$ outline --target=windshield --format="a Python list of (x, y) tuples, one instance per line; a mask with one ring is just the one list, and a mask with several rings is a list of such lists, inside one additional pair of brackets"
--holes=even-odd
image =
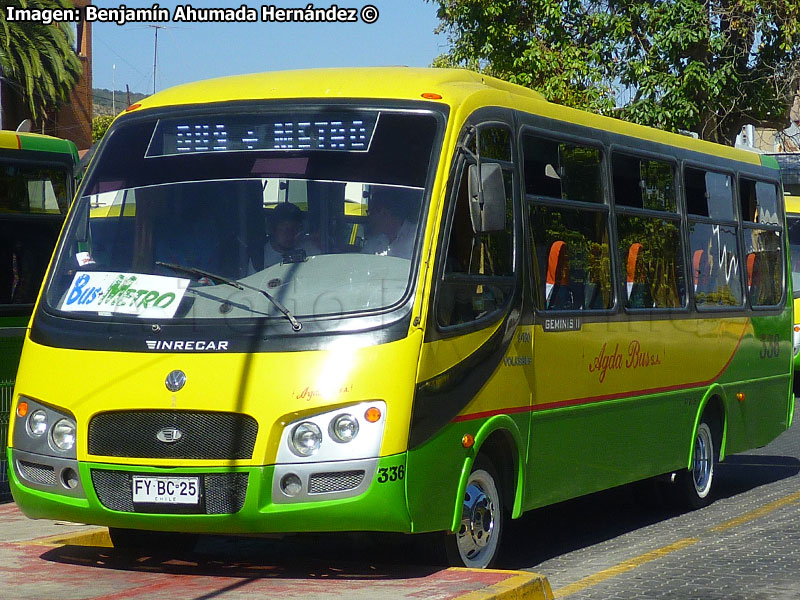
[(394, 306), (406, 297), (410, 284), (425, 195), (439, 119), (429, 112), (336, 107), (329, 110), (320, 108), (271, 111), (179, 115), (150, 121), (137, 120), (117, 127), (99, 153), (72, 215), (45, 297), (48, 308), (74, 318), (132, 320), (145, 318), (180, 322), (214, 319), (295, 318), (358, 314)]

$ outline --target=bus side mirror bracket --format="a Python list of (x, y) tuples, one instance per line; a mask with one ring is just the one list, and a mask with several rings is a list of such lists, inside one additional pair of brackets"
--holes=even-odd
[(477, 165), (469, 165), (468, 190), (470, 201), (470, 211), (473, 230), (476, 234), (504, 231), (506, 227), (506, 203), (505, 186), (501, 166), (496, 163), (481, 163)]

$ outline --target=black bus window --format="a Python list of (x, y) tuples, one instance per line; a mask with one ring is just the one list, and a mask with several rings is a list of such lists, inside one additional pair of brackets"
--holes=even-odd
[(669, 212), (676, 212), (676, 202), (674, 178), (674, 167), (669, 163), (656, 160), (631, 156), (619, 153), (614, 153), (612, 159), (613, 186), (616, 205)]
[(527, 134), (523, 139), (525, 186), (526, 194), (546, 198), (553, 198), (596, 203), (604, 203), (602, 175), (602, 154), (598, 148), (555, 141)]

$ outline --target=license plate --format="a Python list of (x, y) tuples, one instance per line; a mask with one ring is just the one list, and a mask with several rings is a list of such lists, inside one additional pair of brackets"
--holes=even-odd
[(132, 481), (133, 503), (167, 504), (185, 504), (194, 505), (199, 504), (199, 477), (157, 477), (133, 476)]

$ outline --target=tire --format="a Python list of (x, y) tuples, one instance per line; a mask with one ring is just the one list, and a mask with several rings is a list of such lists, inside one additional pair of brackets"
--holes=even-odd
[(480, 455), (475, 462), (467, 483), (462, 509), (462, 516), (459, 531), (455, 534), (447, 534), (445, 538), (445, 549), (448, 563), (452, 566), (458, 566), (472, 568), (489, 568), (495, 564), (500, 548), (500, 544), (505, 518), (505, 508), (503, 503), (499, 477), (492, 463)]
[(109, 527), (109, 534), (115, 550), (122, 553), (141, 554), (164, 556), (182, 555), (191, 552), (195, 547), (197, 540), (197, 536), (192, 534), (161, 532)]
[(678, 499), (683, 505), (693, 510), (707, 506), (712, 499), (714, 474), (718, 453), (710, 424), (704, 417), (696, 430), (693, 448), (692, 468), (681, 472), (676, 480)]

